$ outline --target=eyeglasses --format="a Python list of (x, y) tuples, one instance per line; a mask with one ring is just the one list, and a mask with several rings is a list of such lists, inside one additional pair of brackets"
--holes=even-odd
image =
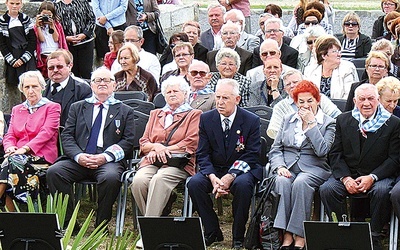
[(264, 31), (266, 32), (264, 33), (269, 34), (273, 33), (284, 32), (282, 30), (278, 29), (269, 29)]
[(176, 58), (185, 57), (192, 55), (193, 54), (187, 53), (182, 53), (184, 54), (179, 54), (175, 55)]
[(50, 66), (46, 68), (51, 71), (53, 71), (56, 67), (58, 71), (59, 70), (60, 70), (67, 66), (68, 65), (53, 65), (55, 66)]
[(342, 52), (339, 50), (330, 50), (332, 51), (328, 51), (328, 53), (331, 52), (329, 53), (334, 53), (335, 55), (335, 53), (339, 54)]
[(310, 45), (314, 43), (315, 43), (316, 40), (308, 40), (306, 41), (308, 45)]
[(371, 64), (373, 65), (368, 65), (369, 68), (372, 68), (381, 70), (386, 69), (386, 66), (385, 65), (381, 65)]
[(395, 6), (395, 3), (388, 2), (384, 2), (383, 5), (386, 6)]
[(190, 71), (191, 76), (195, 77), (196, 76), (199, 74), (201, 77), (204, 77), (209, 73), (204, 71), (200, 71), (192, 70), (194, 71)]
[(126, 43), (131, 43), (138, 42), (142, 39), (124, 39), (125, 44)]
[(264, 26), (265, 22), (261, 22), (260, 21), (259, 26)]
[(304, 24), (307, 25), (311, 25), (309, 24), (316, 25), (320, 23), (317, 21), (305, 21)]
[(271, 56), (275, 56), (277, 53), (277, 51), (265, 51), (261, 53), (261, 56), (264, 57)]
[(231, 31), (233, 32), (222, 32), (221, 34), (222, 36), (235, 35), (239, 33), (237, 32)]
[(103, 82), (107, 84), (115, 80), (112, 78), (105, 78), (97, 77), (93, 79), (92, 82), (94, 82), (96, 84), (101, 84), (99, 83)]
[(352, 22), (346, 21), (345, 23), (344, 21), (344, 26), (348, 27), (351, 26), (357, 27), (359, 25), (358, 22)]

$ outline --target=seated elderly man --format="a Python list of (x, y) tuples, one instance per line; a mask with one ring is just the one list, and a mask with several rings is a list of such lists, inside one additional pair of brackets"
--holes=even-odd
[(211, 74), (209, 68), (207, 64), (201, 61), (194, 61), (189, 67), (189, 74), (187, 75), (190, 85), (189, 105), (190, 104), (192, 108), (203, 110), (201, 111), (205, 112), (215, 108), (215, 94), (213, 90), (211, 90), (209, 86), (207, 86), (211, 78)]
[(240, 38), (238, 42), (237, 41), (237, 46), (248, 51), (252, 53), (256, 47), (258, 47), (260, 43), (260, 41), (259, 37), (247, 33), (244, 29), (246, 25), (245, 22), (245, 18), (242, 11), (238, 9), (232, 9), (230, 10), (224, 14), (224, 22), (231, 21), (234, 23), (238, 23), (240, 25), (241, 29)]
[(238, 72), (238, 68), (240, 68), (241, 63), (239, 54), (235, 51), (231, 49), (227, 48), (223, 48), (218, 51), (215, 61), (216, 60), (218, 72), (213, 73), (209, 84), (211, 89), (215, 91), (216, 86), (219, 79), (223, 79), (225, 78), (232, 79), (236, 80), (239, 84), (239, 89), (241, 98), (239, 106), (244, 107), (248, 106), (249, 96), (249, 87), (251, 83), (250, 80)]
[(252, 82), (249, 89), (249, 106), (263, 105), (272, 107), (285, 97), (287, 95), (283, 87), (283, 81), (281, 80), (282, 66), (280, 59), (276, 58), (272, 58), (265, 61), (264, 64), (264, 68), (265, 80), (256, 82)]
[(209, 194), (212, 193), (219, 197), (232, 193), (234, 196), (232, 204), (233, 208), (233, 249), (242, 249), (243, 245), (246, 223), (248, 219), (250, 205), (255, 183), (262, 178), (262, 169), (259, 163), (260, 138), (259, 117), (239, 107), (240, 98), (238, 82), (232, 79), (223, 79), (218, 81), (216, 88), (216, 109), (203, 113), (200, 118), (199, 145), (197, 151), (197, 162), (200, 169), (198, 173), (192, 177), (188, 184), (189, 193), (204, 225), (206, 246), (210, 246), (213, 242), (223, 241), (223, 235), (219, 225), (218, 218), (213, 208), (213, 203)]
[(330, 220), (333, 211), (339, 219), (346, 211), (346, 196), (358, 196), (364, 193), (370, 200), (371, 227), (374, 250), (382, 249), (380, 237), (382, 229), (389, 222), (391, 208), (390, 199), (390, 192), (392, 188), (399, 168), (400, 128), (400, 119), (390, 114), (379, 102), (379, 96), (376, 86), (371, 84), (363, 84), (356, 89), (354, 99), (355, 109), (337, 116), (335, 139), (329, 157), (333, 175), (320, 187), (320, 196)]
[[(221, 36), (223, 43), (223, 48), (229, 48), (236, 51), (239, 55), (241, 60), (241, 64), (238, 69), (238, 72), (243, 75), (245, 75), (247, 71), (252, 68), (253, 53), (239, 47), (237, 44), (240, 38), (240, 33), (241, 29), (239, 25), (228, 20), (221, 28)], [(216, 59), (216, 55), (219, 50), (216, 50), (207, 52), (207, 58), (206, 62), (209, 66), (212, 73), (217, 71)]]
[[(282, 75), (283, 80), (284, 84), (284, 89), (287, 94), (287, 97), (280, 101), (274, 106), (273, 111), (267, 131), (267, 135), (274, 140), (283, 122), (285, 115), (287, 115), (297, 111), (298, 109), (293, 100), (292, 92), (299, 82), (303, 80), (303, 77), (300, 71), (293, 69), (294, 70), (289, 70)], [(319, 106), (323, 112), (325, 114), (333, 118), (335, 118), (342, 113), (333, 102), (329, 98), (322, 94)], [(260, 131), (263, 133), (265, 131)]]
[[(253, 82), (257, 82), (265, 80), (264, 69), (264, 63), (271, 58), (277, 58), (279, 59), (281, 55), (281, 51), (280, 51), (278, 42), (272, 39), (265, 39), (262, 43), (259, 50), (259, 57), (261, 58), (262, 64), (260, 65), (253, 65), (254, 68), (250, 69), (252, 70), (247, 71), (246, 76), (248, 78)], [(295, 69), (284, 64), (282, 64), (282, 74), (288, 70)]]
[(87, 179), (92, 179), (97, 182), (98, 196), (98, 204), (96, 226), (104, 221), (108, 222), (112, 215), (112, 207), (120, 190), (120, 177), (125, 168), (124, 159), (133, 151), (134, 127), (134, 120), (133, 109), (113, 97), (113, 92), (116, 86), (114, 77), (108, 69), (102, 67), (92, 73), (91, 82), (91, 87), (93, 94), (90, 98), (71, 104), (67, 121), (61, 136), (62, 143), (65, 155), (60, 158), (57, 162), (48, 169), (46, 178), (51, 194), (58, 193), (69, 194), (70, 200), (67, 211), (66, 221), (70, 220), (73, 211), (72, 184)]

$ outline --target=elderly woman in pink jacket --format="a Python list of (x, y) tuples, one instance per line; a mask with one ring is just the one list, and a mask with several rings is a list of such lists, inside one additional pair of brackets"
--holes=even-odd
[(34, 164), (50, 164), (54, 163), (58, 155), (57, 145), (58, 131), (60, 120), (61, 108), (59, 104), (50, 101), (41, 95), (45, 87), (45, 80), (39, 71), (29, 71), (24, 73), (20, 77), (19, 89), (27, 99), (23, 103), (13, 107), (11, 117), (9, 128), (4, 137), (3, 143), (5, 151), (5, 160), (1, 166), (0, 173), (0, 196), (8, 209), (12, 211), (13, 209), (12, 199), (16, 199), (26, 203), (28, 194), (35, 200), (39, 191), (39, 178)]

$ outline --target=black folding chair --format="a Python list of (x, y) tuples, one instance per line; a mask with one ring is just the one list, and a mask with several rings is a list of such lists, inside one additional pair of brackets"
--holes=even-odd
[(153, 103), (137, 99), (130, 99), (128, 100), (124, 100), (123, 103), (124, 103), (132, 108), (136, 111), (138, 111), (145, 114), (150, 114), (150, 111), (154, 109), (155, 109), (155, 107)]
[(271, 118), (273, 109), (271, 107), (267, 106), (266, 106), (258, 105), (260, 106), (255, 106), (245, 107), (243, 108), (257, 115), (261, 118), (268, 120), (272, 119)]
[(137, 99), (145, 101), (149, 100), (147, 94), (142, 91), (116, 91), (118, 92), (114, 92), (114, 97), (119, 100), (122, 101), (132, 99)]

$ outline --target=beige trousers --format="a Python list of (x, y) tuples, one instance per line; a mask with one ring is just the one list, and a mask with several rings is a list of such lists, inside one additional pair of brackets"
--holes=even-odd
[(133, 179), (133, 183), (131, 185), (131, 190), (139, 209), (144, 216), (161, 216), (163, 210), (168, 201), (168, 200), (173, 189), (182, 181), (184, 181), (190, 175), (185, 171), (175, 167), (164, 167), (160, 168), (152, 165), (148, 165), (139, 169)]

